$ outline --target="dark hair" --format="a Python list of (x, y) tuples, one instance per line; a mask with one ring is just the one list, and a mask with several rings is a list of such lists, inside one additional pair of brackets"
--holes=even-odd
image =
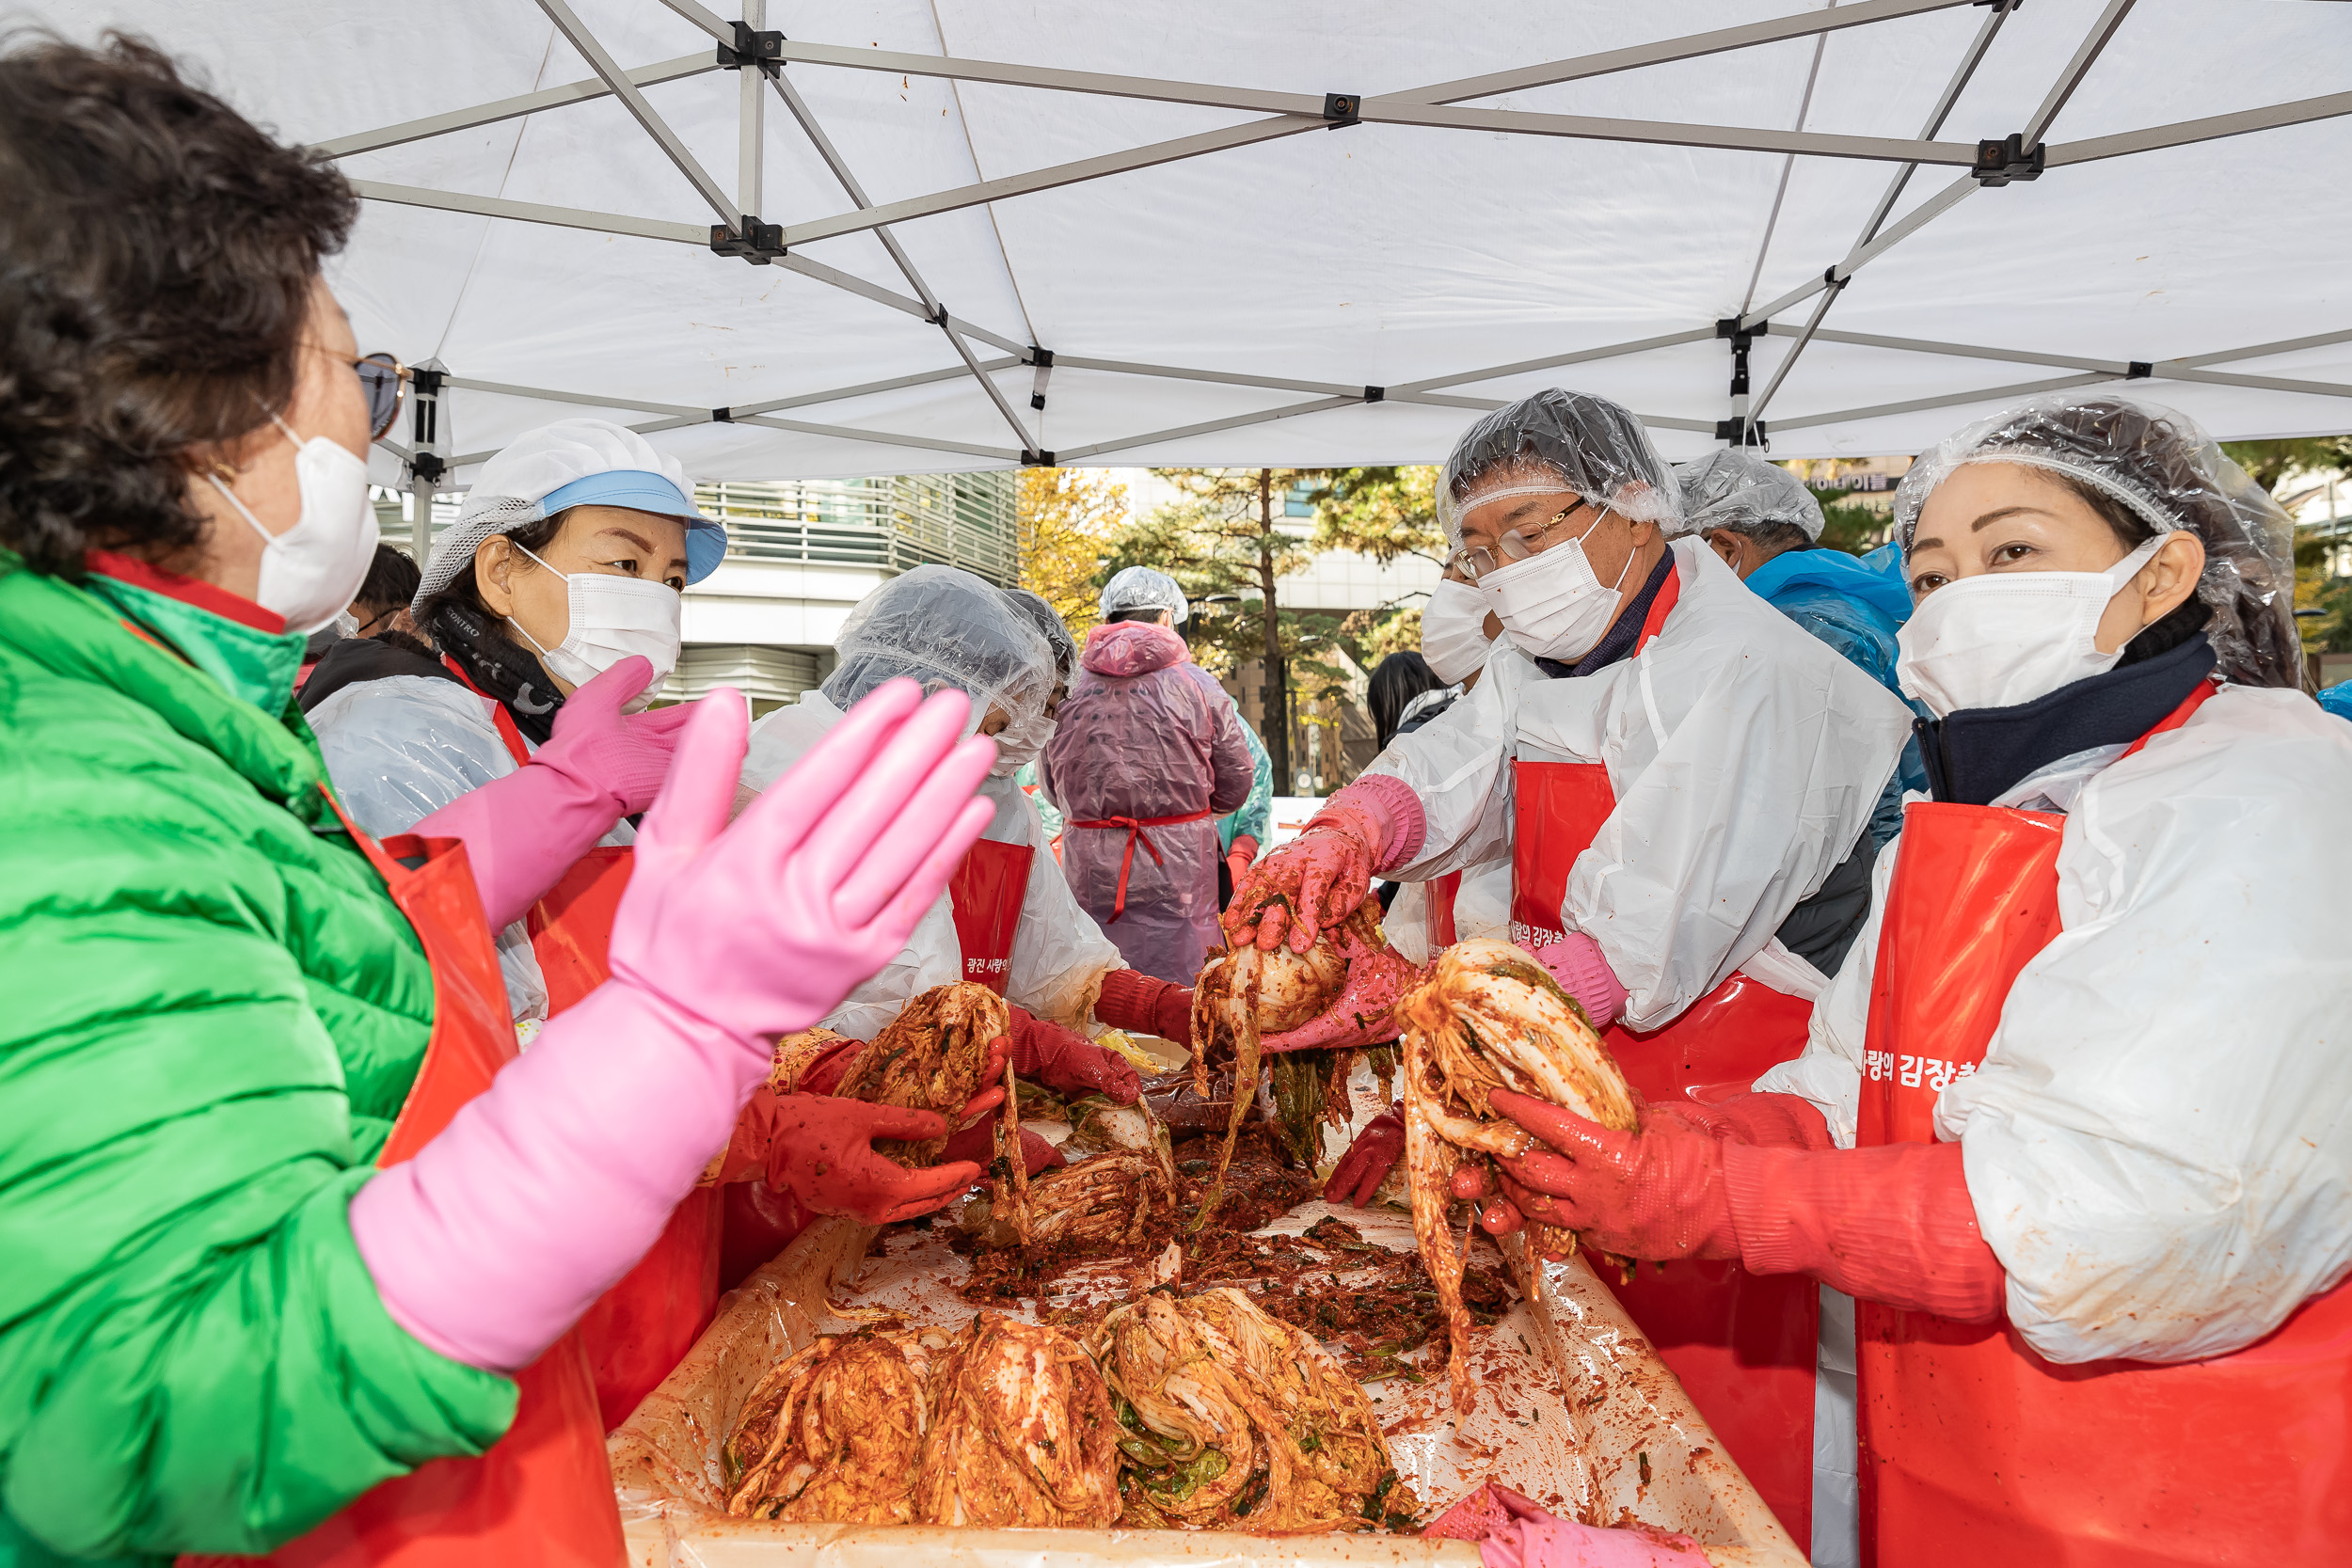
[(1119, 610), (1111, 612), (1104, 619), (1104, 625), (1135, 621), (1157, 622), (1162, 616), (1171, 614), (1163, 605)]
[(1756, 525), (1751, 528), (1730, 528), (1730, 531), (1739, 533), (1754, 542), (1771, 556), (1794, 550), (1803, 550), (1817, 547), (1816, 543), (1799, 524), (1776, 521)]
[(167, 565), (199, 545), (205, 525), (185, 499), (192, 449), (245, 435), (289, 402), (321, 257), (341, 249), (358, 212), (349, 185), (326, 157), (278, 144), (218, 99), (187, 83), (170, 58), (147, 42), (113, 33), (95, 50), (40, 35), (0, 41), (0, 542), (38, 571), (78, 577), (90, 548), (119, 548)]
[(353, 601), (355, 605), (362, 605), (384, 611), (407, 608), (421, 584), (421, 571), (413, 560), (400, 548), (379, 541), (370, 568)]
[[(473, 610), (488, 626), (496, 628), (503, 626), (503, 618), (490, 610), (481, 596), (475, 560), (469, 559), (444, 586), (420, 607), (414, 618), (420, 626), (427, 626), (432, 615), (442, 604), (454, 600)], [(503, 538), (532, 552), (543, 550), (560, 532), (572, 509), (566, 508), (550, 516), (502, 531)]]
[(1383, 750), (1394, 736), (1406, 705), (1424, 691), (1443, 689), (1448, 683), (1439, 679), (1420, 652), (1405, 651), (1386, 656), (1374, 670), (1369, 677), (1368, 705), (1375, 727), (1377, 745)]

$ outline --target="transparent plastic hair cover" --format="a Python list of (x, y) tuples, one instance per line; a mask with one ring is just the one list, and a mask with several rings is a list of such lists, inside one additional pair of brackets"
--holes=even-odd
[(2193, 529), (2202, 540), (2207, 560), (2196, 593), (2211, 612), (2205, 630), (2224, 675), (2242, 684), (2300, 689), (2304, 659), (2293, 617), (2293, 523), (2280, 506), (2245, 473), (2194, 420), (2175, 410), (2110, 394), (2077, 391), (2041, 396), (1972, 423), (1939, 443), (1914, 464), (1898, 491), (1894, 511), (1906, 560), (1913, 548), (1919, 514), (1929, 496), (1958, 468), (1977, 463), (2011, 463), (2036, 467), (2120, 504), (2153, 532)]
[(1675, 469), (1681, 491), (1683, 516), (1678, 532), (1701, 533), (1719, 529), (1753, 535), (1785, 524), (1802, 529), (1808, 540), (1818, 542), (1825, 527), (1822, 512), (1811, 490), (1797, 475), (1745, 448), (1718, 450)]
[(1669, 533), (1679, 531), (1680, 494), (1669, 467), (1657, 452), (1638, 417), (1618, 404), (1589, 394), (1549, 388), (1482, 418), (1460, 436), (1443, 468), (1438, 489), (1438, 511), (1451, 549), (1460, 547), (1462, 518), (1478, 506), (1507, 496), (1566, 489), (1629, 520), (1656, 522)]
[(1100, 611), (1105, 618), (1121, 610), (1165, 609), (1171, 613), (1171, 625), (1183, 626), (1188, 619), (1188, 601), (1174, 578), (1167, 574), (1145, 566), (1130, 566), (1114, 575), (1104, 590), (1100, 602)]
[(1017, 608), (1024, 612), (1045, 639), (1053, 651), (1057, 679), (1066, 686), (1077, 669), (1079, 655), (1078, 645), (1059, 615), (1042, 596), (1030, 590), (1014, 588), (1005, 591)]
[(821, 688), (828, 701), (844, 710), (886, 680), (903, 676), (916, 680), (927, 691), (954, 687), (972, 695), (975, 726), (993, 707), (1002, 707), (1012, 726), (1033, 727), (1041, 719), (1055, 684), (1055, 657), (1046, 640), (1005, 593), (966, 570), (927, 563), (883, 584), (854, 606), (834, 643), (839, 661)]

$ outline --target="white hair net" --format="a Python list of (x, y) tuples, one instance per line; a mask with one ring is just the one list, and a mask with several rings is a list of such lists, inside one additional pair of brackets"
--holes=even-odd
[(700, 514), (692, 499), (692, 484), (678, 459), (654, 448), (641, 434), (606, 420), (578, 417), (527, 432), (485, 462), (461, 508), (456, 526), (436, 543), (410, 608), (419, 613), (471, 563), (477, 547), (489, 536), (506, 533), (578, 504), (606, 504), (677, 517), (687, 525), (688, 582), (699, 582), (719, 566), (726, 549), (723, 527)]
[(1810, 488), (1794, 473), (1747, 449), (1735, 447), (1718, 450), (1675, 469), (1681, 492), (1683, 521), (1676, 532), (1701, 533), (1717, 528), (1750, 535), (1782, 525), (1798, 527), (1809, 541), (1818, 542), (1824, 529), (1825, 517)]
[(2119, 509), (2153, 533), (2193, 529), (2202, 540), (2207, 559), (2196, 594), (2210, 612), (2205, 630), (2223, 673), (2241, 684), (2300, 688), (2304, 662), (2293, 615), (2293, 521), (2191, 419), (2171, 409), (2111, 394), (2075, 391), (2040, 396), (1963, 427), (1917, 459), (1900, 483), (1894, 509), (1905, 558), (1912, 552), (1920, 511), (1934, 489), (1962, 466), (2006, 462), (2038, 467), (2067, 482), (2112, 515)]
[(843, 711), (885, 681), (901, 676), (914, 679), (927, 692), (953, 687), (973, 698), (972, 724), (976, 728), (992, 706), (1002, 706), (1015, 725), (1041, 721), (1054, 684), (1054, 657), (1046, 641), (1003, 592), (966, 570), (926, 563), (884, 583), (854, 606), (834, 643), (839, 661), (821, 688), (825, 699)]
[(1175, 579), (1167, 574), (1145, 566), (1129, 566), (1113, 575), (1100, 599), (1100, 612), (1105, 617), (1122, 610), (1168, 610), (1173, 625), (1184, 625), (1188, 619), (1188, 602)]
[(1459, 437), (1441, 472), (1436, 499), (1450, 549), (1461, 546), (1461, 518), (1473, 508), (1505, 496), (1567, 489), (1630, 520), (1657, 522), (1669, 533), (1677, 531), (1681, 498), (1669, 467), (1657, 452), (1638, 417), (1618, 404), (1589, 394), (1549, 388), (1484, 417)]

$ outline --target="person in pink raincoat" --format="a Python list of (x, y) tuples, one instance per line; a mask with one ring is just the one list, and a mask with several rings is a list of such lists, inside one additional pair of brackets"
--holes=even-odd
[(1188, 605), (1174, 579), (1150, 568), (1131, 567), (1114, 575), (1100, 602), (1105, 620), (1088, 635), (1079, 673), (1041, 760), (1040, 785), (1066, 817), (1062, 870), (1074, 895), (1136, 971), (1189, 986), (1218, 940), (1217, 869), (1219, 843), (1215, 818), (1238, 809), (1250, 792), (1254, 766), (1233, 701), (1191, 657), (1177, 627), (1188, 617)]

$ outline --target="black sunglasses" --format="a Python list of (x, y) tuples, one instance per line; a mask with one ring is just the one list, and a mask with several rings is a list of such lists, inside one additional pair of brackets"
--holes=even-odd
[(353, 362), (368, 400), (372, 439), (383, 437), (395, 422), (406, 386), (413, 376), (411, 371), (387, 353), (372, 353)]

